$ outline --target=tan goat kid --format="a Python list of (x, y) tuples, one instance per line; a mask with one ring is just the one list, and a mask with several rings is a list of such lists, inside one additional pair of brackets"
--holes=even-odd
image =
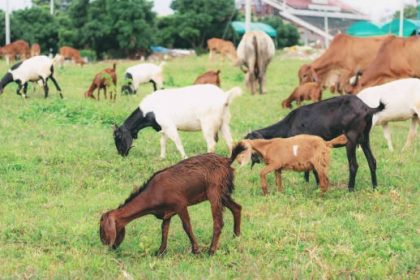
[(313, 170), (319, 182), (322, 194), (327, 191), (329, 182), (327, 174), (330, 161), (330, 151), (332, 147), (344, 145), (348, 142), (345, 136), (341, 135), (329, 141), (324, 141), (321, 137), (310, 135), (300, 135), (288, 138), (276, 138), (268, 140), (264, 139), (248, 140), (241, 140), (234, 148), (232, 154), (232, 160), (236, 159), (242, 166), (250, 162), (252, 154), (255, 153), (264, 161), (266, 165), (260, 172), (261, 185), (264, 195), (268, 195), (266, 176), (270, 172), (275, 171), (276, 180), (276, 184), (279, 192), (283, 190), (282, 185), (281, 174), (282, 170), (309, 171)]

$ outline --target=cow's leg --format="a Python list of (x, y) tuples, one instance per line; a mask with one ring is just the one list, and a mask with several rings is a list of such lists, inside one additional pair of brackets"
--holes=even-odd
[(419, 121), (420, 116), (413, 116), (412, 119), (412, 121), (405, 145), (404, 144), (403, 150), (407, 150), (411, 145), (413, 141), (414, 140), (416, 135), (417, 125)]
[(388, 147), (389, 150), (392, 151), (394, 150), (393, 147), (391, 135), (391, 133), (387, 122), (382, 125), (383, 126), (383, 130), (384, 138), (386, 139)]

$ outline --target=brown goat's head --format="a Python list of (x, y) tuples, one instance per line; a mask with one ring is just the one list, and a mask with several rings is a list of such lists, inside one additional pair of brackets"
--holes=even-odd
[(108, 245), (110, 248), (114, 249), (118, 248), (124, 239), (125, 235), (125, 227), (122, 227), (118, 229), (115, 220), (115, 218), (109, 211), (101, 216), (100, 223), (100, 228), (99, 232), (101, 241), (104, 245)]
[(301, 66), (298, 72), (299, 81), (301, 85), (310, 82), (318, 82), (318, 76), (312, 66), (308, 64), (305, 64)]

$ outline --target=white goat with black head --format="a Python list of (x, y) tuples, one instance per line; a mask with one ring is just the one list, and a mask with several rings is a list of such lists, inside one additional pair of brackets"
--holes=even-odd
[(188, 131), (202, 131), (208, 147), (208, 152), (214, 152), (216, 142), (218, 138), (218, 132), (220, 131), (227, 144), (230, 152), (232, 149), (232, 138), (229, 127), (230, 114), (229, 110), (229, 106), (234, 98), (241, 94), (241, 89), (236, 87), (226, 92), (214, 85), (204, 84), (206, 85), (195, 85), (182, 88), (174, 89), (159, 90), (145, 97), (141, 102), (139, 106), (125, 121), (120, 127), (114, 126), (114, 139), (118, 153), (123, 156), (127, 156), (132, 146), (133, 139), (137, 139), (138, 131), (146, 127), (151, 127), (161, 132), (161, 158), (165, 158), (166, 154), (166, 144), (167, 138), (170, 138), (175, 144), (182, 157), (187, 158), (177, 130)]
[(26, 98), (28, 82), (36, 82), (41, 81), (44, 89), (45, 97), (46, 99), (48, 96), (48, 91), (49, 91), (47, 82), (50, 78), (52, 80), (56, 88), (59, 92), (61, 98), (63, 98), (61, 91), (61, 89), (58, 84), (53, 75), (54, 71), (53, 60), (47, 57), (48, 56), (35, 56), (24, 61), (16, 64), (12, 66), (10, 70), (4, 76), (0, 82), (0, 94), (2, 94), (4, 89), (9, 83), (14, 82), (18, 83), (17, 94), (21, 96), (21, 91), (23, 87), (23, 97)]
[(420, 79), (411, 78), (392, 81), (382, 85), (370, 87), (363, 90), (357, 95), (364, 103), (371, 107), (375, 107), (381, 102), (385, 103), (386, 105), (385, 109), (373, 115), (372, 122), (372, 126), (377, 125), (382, 125), (385, 139), (387, 140), (388, 147), (392, 152), (393, 148), (391, 137), (391, 134), (387, 122), (400, 121), (411, 119), (411, 125), (407, 139), (405, 144), (403, 150), (409, 148), (416, 135), (417, 126), (420, 121)]
[(128, 68), (125, 72), (125, 77), (128, 82), (127, 84), (123, 85), (121, 89), (122, 93), (129, 94), (136, 94), (140, 84), (147, 83), (152, 83), (155, 91), (163, 88), (163, 66), (166, 62), (161, 62), (159, 66), (152, 63), (144, 63), (133, 66)]

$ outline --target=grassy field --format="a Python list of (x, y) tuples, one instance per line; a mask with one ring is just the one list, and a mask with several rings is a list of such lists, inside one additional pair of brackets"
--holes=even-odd
[[(367, 163), (362, 152), (357, 150), (359, 165), (355, 193), (347, 193), (348, 166), (344, 149), (334, 149), (330, 172), (331, 189), (322, 197), (312, 178), (309, 184), (304, 182), (302, 173), (283, 172), (284, 193), (275, 192), (273, 175), (269, 176), (269, 196), (262, 197), (258, 174), (261, 166), (236, 168), (236, 188), (233, 198), (243, 206), (242, 236), (233, 239), (233, 221), (229, 210), (224, 213), (225, 223), (219, 249), (213, 257), (206, 255), (212, 232), (212, 219), (208, 202), (189, 208), (193, 228), (203, 253), (197, 256), (190, 254), (190, 244), (178, 218), (172, 222), (167, 253), (162, 258), (154, 256), (160, 244), (160, 220), (147, 216), (128, 224), (126, 238), (118, 250), (111, 251), (101, 244), (98, 233), (100, 213), (116, 207), (125, 200), (133, 189), (140, 185), (156, 171), (180, 161), (180, 157), (173, 143), (168, 141), (167, 160), (159, 160), (159, 135), (151, 129), (141, 131), (128, 158), (122, 158), (117, 154), (112, 136), (112, 124), (122, 122), (135, 108), (141, 99), (151, 91), (151, 85), (143, 85), (136, 96), (118, 96), (116, 102), (87, 100), (82, 97), (95, 73), (112, 63), (102, 62), (82, 67), (70, 66), (57, 70), (56, 77), (63, 89), (64, 99), (59, 98), (51, 83), (50, 97), (45, 100), (41, 88), (29, 89), (29, 99), (24, 100), (15, 94), (15, 86), (8, 86), (0, 99), (0, 279), (28, 278), (33, 279), (163, 279), (167, 278), (190, 279), (305, 279), (309, 278), (376, 279), (420, 279), (420, 176), (420, 141), (418, 137), (409, 151), (401, 152), (410, 123), (395, 123), (391, 125), (396, 152), (389, 152), (379, 126), (372, 130), (372, 148), (378, 163), (378, 191), (372, 191)], [(233, 102), (231, 128), (236, 141), (250, 131), (276, 122), (289, 112), (279, 106), (297, 83), (297, 70), (302, 61), (276, 58), (269, 68), (267, 88), (268, 95), (251, 97), (248, 91)], [(243, 74), (228, 63), (208, 62), (207, 56), (169, 61), (165, 66), (165, 87), (189, 86), (198, 74), (208, 69), (221, 69), (222, 88), (226, 89), (243, 84)], [(187, 155), (205, 153), (206, 145), (201, 133), (180, 133)], [(124, 70), (136, 61), (120, 61), (117, 66), (121, 85)], [(223, 141), (218, 142), (217, 153), (227, 155), (227, 148)], [(2, 61), (0, 73), (5, 73), (7, 68)]]

